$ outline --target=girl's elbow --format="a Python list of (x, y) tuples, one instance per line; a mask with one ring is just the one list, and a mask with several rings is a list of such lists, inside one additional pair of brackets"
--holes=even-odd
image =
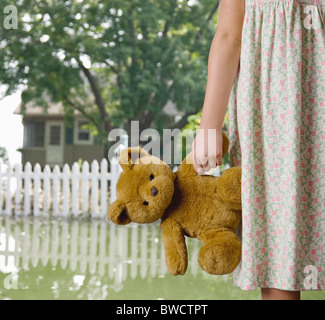
[(231, 46), (240, 48), (241, 46), (241, 34), (236, 34), (233, 32), (218, 32), (217, 30), (216, 35), (216, 39), (224, 44)]

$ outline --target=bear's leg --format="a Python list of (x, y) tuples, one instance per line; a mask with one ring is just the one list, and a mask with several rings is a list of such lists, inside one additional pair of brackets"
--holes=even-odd
[(229, 274), (236, 268), (240, 261), (241, 257), (241, 243), (239, 239), (234, 232), (228, 229), (224, 228), (218, 229), (210, 229), (202, 234), (197, 238), (204, 244), (200, 250), (199, 254), (198, 261), (202, 269), (208, 273), (216, 275)]

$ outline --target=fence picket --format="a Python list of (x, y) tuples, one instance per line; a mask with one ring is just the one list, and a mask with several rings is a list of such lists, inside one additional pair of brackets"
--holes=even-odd
[(113, 203), (116, 199), (116, 184), (121, 171), (121, 169), (117, 158), (115, 157), (114, 156), (111, 160), (111, 176), (110, 195), (111, 197), (110, 202)]
[(26, 163), (24, 170), (24, 214), (25, 216), (30, 214), (31, 212), (31, 176), (32, 168), (30, 162)]
[(78, 215), (79, 211), (79, 165), (76, 163), (74, 163), (72, 167), (72, 178), (71, 176), (72, 182), (72, 214), (75, 218)]
[(92, 217), (96, 217), (98, 214), (97, 215), (98, 209), (98, 175), (99, 165), (97, 161), (95, 159), (92, 163), (91, 168), (91, 213)]
[(3, 212), (3, 196), (2, 192), (3, 188), (3, 176), (2, 172), (4, 163), (3, 162), (2, 158), (0, 158), (0, 214), (4, 213)]
[(60, 169), (58, 166), (55, 166), (53, 170), (53, 209), (53, 215), (56, 216), (59, 214), (59, 201), (60, 203), (59, 195), (59, 191), (60, 185), (59, 181)]
[(108, 167), (108, 163), (106, 159), (103, 159), (101, 162), (100, 172), (101, 172), (100, 191), (101, 195), (100, 195), (101, 215), (101, 217), (105, 217), (107, 212), (107, 196), (108, 188), (107, 177)]
[(82, 211), (83, 213), (87, 213), (89, 209), (89, 163), (86, 161), (85, 161), (82, 166), (82, 200), (81, 198), (82, 204)]
[(51, 188), (50, 190), (51, 183), (50, 185), (51, 170), (49, 166), (47, 164), (44, 168), (43, 175), (43, 210), (45, 214), (49, 214), (50, 210)]
[(6, 182), (7, 182), (6, 187), (6, 205), (5, 212), (7, 216), (11, 215), (12, 207), (11, 209), (12, 204), (11, 191), (11, 168), (10, 164), (7, 165)]
[(40, 180), (41, 168), (39, 164), (36, 164), (34, 168), (34, 174), (33, 197), (34, 195), (33, 204), (33, 212), (34, 216), (38, 216), (39, 214), (39, 200), (40, 184)]
[(69, 206), (70, 200), (70, 184), (69, 186), (70, 181), (69, 176), (70, 178), (70, 169), (68, 165), (66, 163), (63, 168), (63, 175), (62, 180), (63, 178), (62, 187), (62, 191), (63, 197), (62, 204), (63, 212), (63, 216), (67, 216), (70, 210)]
[[(21, 213), (21, 199), (22, 179), (22, 168), (21, 164), (16, 164), (15, 167), (15, 175), (16, 181), (15, 200), (15, 213), (16, 215), (20, 215)], [(0, 196), (1, 194), (1, 189), (0, 191)], [(1, 195), (0, 198), (2, 198)], [(1, 177), (0, 180), (1, 182)], [(0, 170), (1, 172), (1, 168)]]

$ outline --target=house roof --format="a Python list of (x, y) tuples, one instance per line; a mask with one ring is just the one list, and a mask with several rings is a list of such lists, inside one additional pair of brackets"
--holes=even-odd
[[(22, 104), (21, 102), (18, 106), (14, 111), (14, 114), (38, 115), (53, 115), (57, 116), (60, 115), (64, 116), (64, 111), (63, 104), (61, 103), (53, 103), (49, 105), (46, 112), (45, 112), (43, 107), (39, 106), (37, 106), (34, 102), (30, 102), (26, 105), (26, 109), (24, 113), (22, 111)], [(80, 113), (76, 111), (75, 115)]]
[[(30, 115), (28, 116), (35, 115), (39, 115), (60, 116), (64, 116), (64, 111), (63, 104), (61, 103), (52, 103), (48, 105), (47, 112), (45, 112), (43, 107), (39, 106), (37, 106), (34, 101), (27, 103), (25, 112), (23, 114), (22, 110), (22, 104), (21, 102), (15, 110), (14, 109), (14, 114), (21, 114)], [(177, 110), (175, 103), (170, 100), (169, 99), (163, 109), (165, 113), (172, 116), (177, 115), (182, 115), (185, 113)], [(75, 114), (76, 115), (80, 115), (80, 113), (76, 109)]]
[(168, 100), (166, 104), (163, 108), (163, 111), (167, 114), (172, 116), (175, 115), (182, 115), (185, 113), (182, 111), (177, 110), (176, 105), (175, 103), (170, 100)]

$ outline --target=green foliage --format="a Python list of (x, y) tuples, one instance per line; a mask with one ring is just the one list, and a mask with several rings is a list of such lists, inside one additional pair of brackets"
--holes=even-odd
[(0, 159), (1, 159), (5, 162), (9, 161), (8, 160), (8, 156), (6, 148), (2, 147), (0, 147)]
[[(108, 130), (118, 126), (126, 126), (132, 120), (139, 120), (143, 130), (151, 126), (160, 130), (169, 126), (170, 118), (163, 112), (163, 107), (169, 99), (176, 103), (177, 109), (184, 112), (185, 116), (197, 113), (202, 107), (206, 83), (208, 55), (212, 39), (215, 31), (216, 7), (218, 0), (185, 1), (177, 0), (134, 0), (130, 1), (120, 0), (101, 1), (97, 0), (80, 1), (74, 0), (23, 0), (15, 3), (19, 13), (17, 30), (0, 29), (0, 63), (3, 67), (0, 77), (0, 83), (8, 86), (7, 94), (23, 87), (22, 99), (24, 104), (32, 100), (46, 109), (50, 101), (64, 103), (67, 123), (71, 120), (76, 109), (90, 120), (98, 135), (106, 136)], [(1, 7), (12, 3), (8, 0), (1, 0)]]
[(197, 113), (197, 114), (189, 116), (188, 119), (188, 123), (184, 126), (183, 130), (187, 129), (194, 130), (195, 130), (199, 129), (200, 125), (200, 121), (202, 113), (202, 111), (201, 111)]
[(79, 158), (77, 162), (79, 169), (80, 170), (82, 170), (83, 159), (81, 158)]

